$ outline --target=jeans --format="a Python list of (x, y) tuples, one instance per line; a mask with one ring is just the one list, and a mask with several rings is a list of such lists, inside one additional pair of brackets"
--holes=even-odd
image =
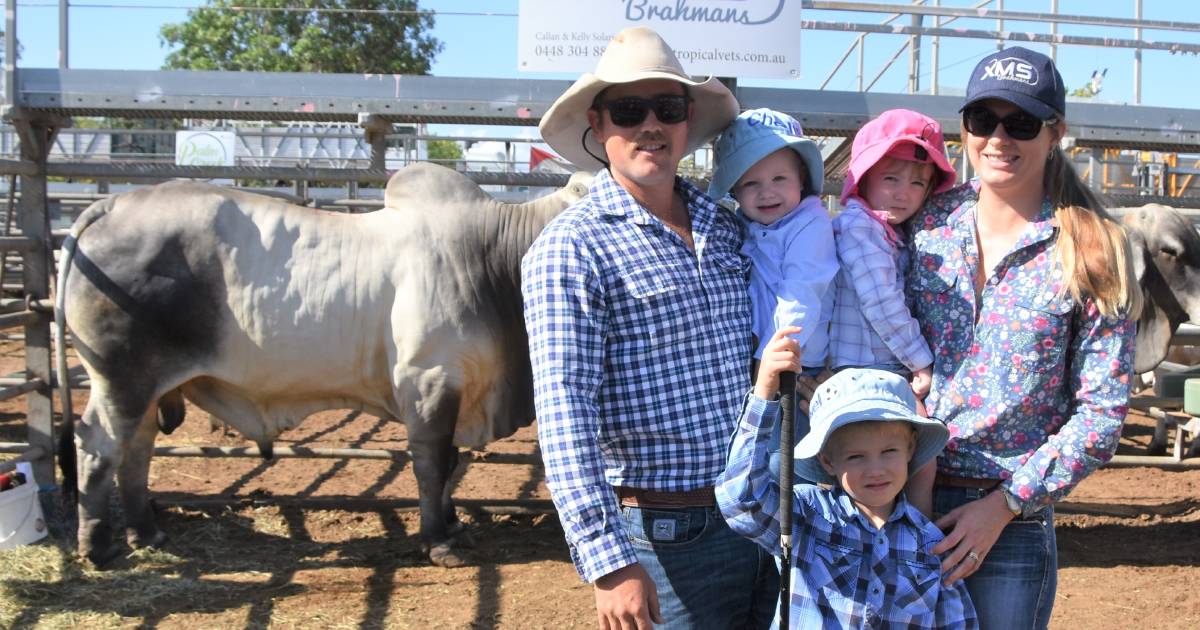
[[(772, 448), (769, 460), (769, 469), (773, 478), (778, 480), (781, 460), (779, 448), (781, 437), (781, 421), (776, 421), (772, 431), (771, 442)], [(799, 443), (810, 431), (809, 417), (798, 408), (799, 401), (798, 396), (796, 400), (797, 407), (794, 414), (794, 437), (795, 443)], [(823, 367), (806, 367), (796, 377), (815, 377), (823, 371)], [(805, 479), (800, 476), (799, 471), (794, 468), (793, 483), (810, 482), (816, 482), (820, 480)]]
[(639, 562), (655, 582), (663, 621), (662, 628), (694, 629), (764, 629), (770, 626), (779, 598), (779, 578), (773, 556), (755, 543), (733, 532), (727, 525), (716, 507), (660, 508), (621, 506), (623, 525), (636, 551)]
[[(1052, 506), (1047, 506), (1035, 514), (1015, 519), (1006, 526), (998, 540), (985, 557), (981, 567), (965, 581), (979, 618), (981, 630), (1003, 630), (1046, 629), (1049, 623), (1056, 592), (1057, 576), (1057, 555)], [(992, 491), (939, 486), (935, 489), (934, 510), (938, 516), (958, 506), (983, 497)]]

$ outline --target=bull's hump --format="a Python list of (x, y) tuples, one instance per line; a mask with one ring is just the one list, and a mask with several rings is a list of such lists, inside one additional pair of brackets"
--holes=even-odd
[(385, 207), (404, 210), (412, 209), (423, 210), (433, 203), (443, 204), (459, 202), (465, 203), (490, 200), (490, 196), (481, 190), (478, 185), (464, 175), (442, 166), (428, 163), (417, 163), (402, 168), (392, 175), (388, 182), (385, 194)]

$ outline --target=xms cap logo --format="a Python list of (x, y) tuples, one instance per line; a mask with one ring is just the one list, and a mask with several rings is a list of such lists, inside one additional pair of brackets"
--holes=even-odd
[(994, 60), (984, 68), (984, 74), (981, 79), (993, 78), (999, 80), (1007, 80), (1018, 81), (1030, 85), (1036, 85), (1039, 81), (1038, 72), (1033, 66), (1017, 58), (1010, 57), (1008, 58)]

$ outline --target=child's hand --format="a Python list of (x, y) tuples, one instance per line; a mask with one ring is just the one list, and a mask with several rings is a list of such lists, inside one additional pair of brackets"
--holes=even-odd
[(926, 367), (913, 373), (911, 387), (915, 395), (919, 400), (925, 398), (929, 392), (931, 386), (932, 376), (932, 372), (931, 367)]
[(774, 398), (779, 388), (779, 374), (790, 371), (798, 373), (802, 370), (801, 361), (801, 350), (797, 341), (789, 336), (800, 333), (802, 328), (794, 326), (788, 326), (778, 329), (763, 352), (754, 389), (754, 395), (763, 399), (770, 400)]

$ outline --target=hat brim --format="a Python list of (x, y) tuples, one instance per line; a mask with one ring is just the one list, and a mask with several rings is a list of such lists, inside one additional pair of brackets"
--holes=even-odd
[(727, 87), (713, 76), (701, 82), (687, 79), (668, 69), (660, 71), (640, 71), (623, 75), (609, 76), (603, 79), (591, 73), (585, 73), (556, 100), (542, 118), (539, 127), (544, 142), (549, 145), (561, 156), (582, 169), (595, 171), (606, 166), (592, 155), (605, 157), (605, 150), (590, 133), (584, 133), (590, 128), (587, 113), (597, 95), (607, 87), (651, 79), (666, 79), (686, 85), (693, 102), (693, 113), (688, 125), (686, 154), (690, 154), (714, 138), (738, 114), (738, 103)]
[(1061, 119), (1066, 112), (1058, 112), (1050, 106), (1026, 94), (1002, 89), (996, 89), (981, 92), (972, 96), (970, 100), (965, 102), (959, 110), (960, 113), (969, 106), (984, 100), (993, 99), (1006, 101), (1043, 120), (1054, 118)]
[(932, 160), (933, 164), (941, 174), (940, 181), (930, 194), (939, 194), (955, 186), (957, 175), (945, 154), (944, 147), (936, 147), (923, 137), (911, 134), (882, 140), (861, 150), (850, 162), (840, 199), (843, 205), (852, 197), (858, 195), (858, 188), (861, 180), (872, 167), (897, 146), (904, 143), (910, 143), (924, 148)]
[(782, 148), (791, 148), (800, 156), (807, 170), (813, 190), (804, 190), (804, 196), (823, 194), (824, 168), (820, 149), (813, 140), (803, 137), (770, 134), (762, 136), (739, 147), (732, 153), (722, 156), (719, 168), (715, 169), (708, 191), (708, 195), (718, 200), (728, 194), (744, 173), (760, 160)]
[(949, 438), (949, 430), (940, 420), (921, 417), (906, 406), (866, 399), (831, 411), (832, 418), (823, 418), (821, 412), (811, 419), (810, 426), (825, 428), (819, 432), (812, 431), (797, 444), (794, 450), (794, 469), (797, 475), (807, 480), (818, 483), (833, 484), (837, 482), (822, 468), (817, 456), (835, 430), (850, 424), (866, 421), (882, 421), (909, 422), (916, 430), (916, 445), (908, 468), (910, 476), (941, 452)]

